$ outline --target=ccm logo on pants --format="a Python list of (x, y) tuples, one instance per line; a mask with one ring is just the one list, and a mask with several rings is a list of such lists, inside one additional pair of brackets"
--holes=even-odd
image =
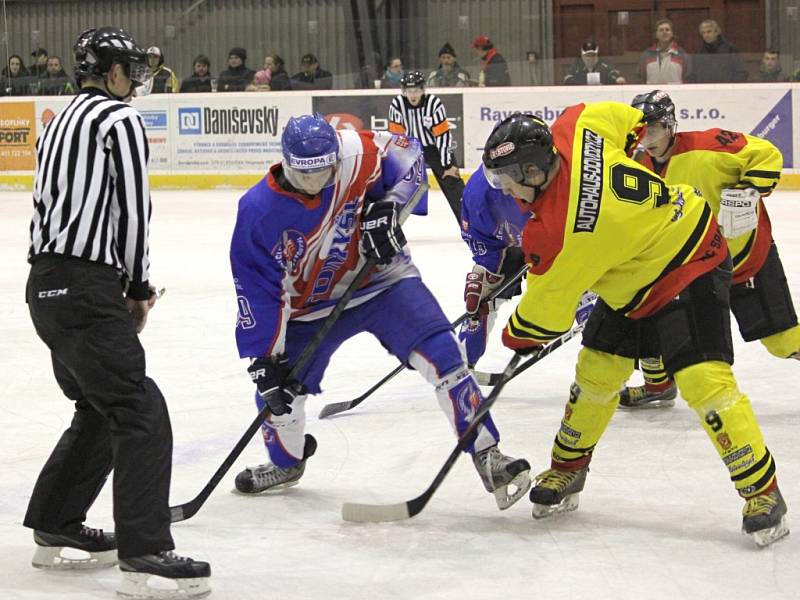
[(64, 288), (62, 289), (57, 289), (42, 291), (38, 291), (38, 298), (50, 298), (65, 295), (68, 293), (68, 288)]

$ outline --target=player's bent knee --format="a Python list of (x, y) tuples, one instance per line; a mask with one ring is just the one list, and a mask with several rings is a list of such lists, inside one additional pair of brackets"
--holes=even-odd
[(761, 342), (772, 355), (781, 358), (789, 358), (800, 350), (800, 325), (796, 325), (791, 328), (773, 335), (762, 338)]
[(634, 360), (585, 347), (579, 352), (576, 370), (576, 382), (581, 390), (581, 394), (585, 399), (600, 402), (610, 402), (633, 372), (634, 366)]
[(741, 395), (730, 365), (722, 361), (706, 361), (682, 369), (675, 374), (675, 380), (682, 396), (690, 407), (700, 414), (704, 414), (709, 409), (721, 410), (728, 404), (736, 401)]
[(466, 369), (466, 358), (462, 345), (458, 343), (456, 336), (452, 331), (442, 331), (425, 340), (416, 347), (409, 357), (409, 363), (422, 374), (425, 379), (435, 385), (440, 385), (448, 376)]

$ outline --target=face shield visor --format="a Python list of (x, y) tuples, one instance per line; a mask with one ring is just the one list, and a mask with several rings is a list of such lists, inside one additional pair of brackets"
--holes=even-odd
[(296, 189), (309, 195), (316, 195), (323, 189), (333, 184), (338, 156), (335, 151), (326, 155), (314, 157), (298, 157), (293, 155), (282, 161), (284, 174), (291, 185)]
[[(500, 190), (508, 190), (517, 185), (533, 188), (543, 183), (546, 178), (546, 173), (533, 164), (527, 164), (522, 167), (517, 163), (494, 168), (489, 168), (483, 165), (483, 168), (487, 181), (492, 188)], [(523, 167), (525, 171), (523, 174)]]
[(137, 87), (145, 85), (150, 80), (152, 75), (151, 71), (146, 63), (133, 62), (131, 63), (124, 64), (124, 74), (131, 80), (133, 87)]

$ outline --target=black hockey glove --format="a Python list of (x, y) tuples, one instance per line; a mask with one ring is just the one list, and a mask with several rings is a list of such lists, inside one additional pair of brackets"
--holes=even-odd
[(259, 394), (267, 404), (272, 414), (276, 416), (291, 413), (291, 405), (298, 394), (302, 391), (300, 386), (295, 382), (286, 381), (291, 370), (288, 363), (288, 359), (285, 354), (268, 357), (255, 358), (248, 369), (252, 381), (256, 384)]
[(361, 251), (368, 258), (373, 258), (379, 264), (388, 264), (392, 259), (407, 243), (398, 219), (398, 215), (400, 208), (397, 204), (391, 201), (375, 201), (365, 206), (361, 216), (361, 222), (360, 226), (362, 234), (361, 245)]

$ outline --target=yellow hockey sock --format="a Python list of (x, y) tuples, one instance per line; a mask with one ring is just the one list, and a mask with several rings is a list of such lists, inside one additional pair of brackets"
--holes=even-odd
[(729, 471), (731, 479), (740, 495), (746, 498), (764, 491), (773, 481), (775, 474), (775, 463), (764, 442), (763, 437), (748, 399), (738, 388), (729, 364), (719, 361), (709, 361), (688, 367), (676, 373), (675, 378), (682, 397), (699, 416), (706, 432)]
[(800, 324), (773, 335), (765, 337), (760, 340), (771, 354), (780, 358), (788, 358), (800, 351)]

